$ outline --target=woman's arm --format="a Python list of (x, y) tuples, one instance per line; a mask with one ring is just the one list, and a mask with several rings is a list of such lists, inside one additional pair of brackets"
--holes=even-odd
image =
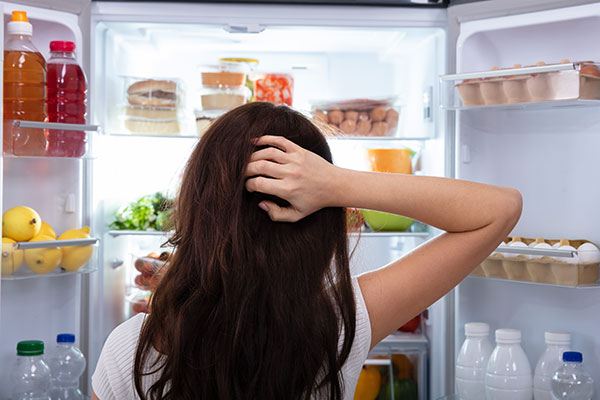
[(290, 207), (282, 208), (270, 202), (260, 203), (272, 219), (278, 221), (296, 221), (321, 208), (329, 206), (360, 207), (405, 215), (441, 229), (446, 232), (384, 268), (362, 275), (359, 280), (371, 320), (373, 346), (385, 337), (444, 295), (469, 274), (510, 232), (520, 217), (522, 205), (521, 196), (516, 190), (452, 179), (395, 174), (385, 174), (353, 171), (336, 167), (316, 155), (301, 148), (283, 137), (265, 135), (255, 144), (275, 146), (255, 152), (247, 169), (247, 189), (275, 195), (290, 202)]
[(92, 393), (91, 400), (99, 400), (99, 399), (93, 390)]

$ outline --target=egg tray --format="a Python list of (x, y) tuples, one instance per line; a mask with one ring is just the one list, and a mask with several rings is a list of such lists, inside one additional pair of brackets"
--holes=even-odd
[[(576, 264), (561, 261), (556, 258), (545, 256), (538, 258), (530, 258), (524, 255), (514, 255), (505, 253), (495, 252), (486, 259), (470, 275), (492, 278), (570, 286), (576, 286), (596, 283), (599, 278), (599, 262), (583, 262)], [(570, 245), (577, 248), (584, 243), (593, 243), (586, 240), (569, 240)], [(523, 238), (522, 242), (528, 245), (536, 240)], [(544, 240), (551, 245), (560, 242), (560, 240)]]
[(466, 80), (461, 83), (455, 84), (464, 106), (475, 106), (550, 101), (575, 99), (600, 100), (600, 77), (584, 74), (574, 70), (550, 72), (491, 78), (483, 78), (475, 80)]

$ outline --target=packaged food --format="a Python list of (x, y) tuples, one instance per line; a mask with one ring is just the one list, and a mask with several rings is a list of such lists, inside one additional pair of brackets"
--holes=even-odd
[(410, 149), (367, 149), (368, 160), (372, 171), (377, 172), (393, 173), (412, 174), (412, 153)]
[(248, 72), (246, 76), (246, 81), (244, 85), (250, 89), (251, 93), (251, 97), (250, 101), (255, 101), (254, 92), (255, 92), (254, 87), (254, 78), (253, 74), (255, 70), (259, 63), (258, 59), (246, 58), (238, 58), (233, 57), (229, 58), (222, 58), (218, 61), (228, 63), (237, 63), (244, 64), (248, 68)]
[(201, 101), (203, 110), (229, 110), (245, 104), (249, 101), (251, 93), (247, 87), (241, 86), (242, 87), (228, 88), (203, 88), (201, 96)]
[(397, 130), (400, 112), (400, 108), (395, 105), (396, 98), (386, 98), (381, 100), (369, 99), (358, 99), (335, 102), (319, 103), (313, 104), (312, 109), (313, 120), (322, 126), (328, 126), (326, 132), (335, 135), (368, 136), (393, 136)]
[(146, 274), (147, 276), (151, 276), (159, 272), (166, 262), (157, 258), (145, 256), (147, 257), (140, 257), (135, 260), (134, 265), (135, 269), (143, 274)]
[(176, 108), (178, 96), (177, 95), (177, 82), (170, 80), (161, 80), (150, 79), (146, 80), (140, 80), (130, 85), (127, 89), (127, 100), (130, 105), (139, 106), (155, 107)]
[(278, 73), (267, 73), (255, 81), (255, 100), (258, 101), (270, 102), (277, 105), (285, 105), (292, 106), (293, 100), (293, 91), (294, 81), (292, 76), (288, 74)]
[(247, 65), (243, 63), (229, 62), (222, 61), (219, 65), (203, 67), (203, 71), (201, 72), (202, 84), (207, 87), (217, 88), (226, 87), (236, 87), (245, 85), (249, 69)]
[(156, 121), (137, 119), (126, 119), (125, 122), (125, 126), (131, 133), (164, 135), (177, 134), (179, 133), (179, 124), (177, 120), (162, 121)]
[(177, 109), (173, 108), (163, 107), (156, 107), (140, 106), (129, 105), (125, 106), (125, 115), (131, 119), (156, 120), (172, 121), (177, 119)]
[(208, 129), (213, 122), (221, 113), (220, 111), (214, 112), (203, 110), (199, 110), (194, 110), (196, 120), (196, 124), (197, 132), (198, 136), (202, 136)]

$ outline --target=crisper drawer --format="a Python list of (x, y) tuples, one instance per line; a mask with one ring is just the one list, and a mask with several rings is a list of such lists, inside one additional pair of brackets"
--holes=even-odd
[(489, 71), (441, 76), (443, 99), (443, 106), (448, 109), (460, 109), (482, 107), (514, 106), (518, 104), (550, 106), (570, 101), (600, 101), (600, 70), (597, 63), (591, 61), (577, 62), (571, 62), (564, 60), (556, 64), (529, 66), (523, 67), (519, 64), (515, 64), (512, 68), (502, 68), (494, 67)]

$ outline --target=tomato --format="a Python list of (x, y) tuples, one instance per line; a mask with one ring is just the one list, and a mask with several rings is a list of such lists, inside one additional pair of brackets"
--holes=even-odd
[(277, 105), (281, 105), (285, 104), (291, 106), (293, 99), (293, 76), (286, 74), (265, 74), (263, 77), (255, 81), (255, 97), (256, 101), (261, 101), (270, 102)]
[(406, 324), (399, 328), (400, 331), (405, 332), (413, 332), (419, 328), (420, 324), (420, 314), (415, 317), (406, 323)]

